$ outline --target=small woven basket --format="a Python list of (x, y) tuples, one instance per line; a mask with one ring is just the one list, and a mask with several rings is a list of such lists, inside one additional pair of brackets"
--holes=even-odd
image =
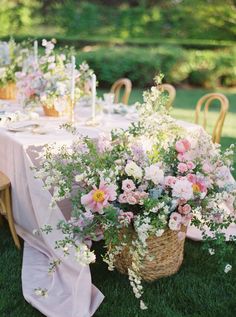
[(8, 83), (8, 84), (2, 87), (0, 87), (0, 99), (11, 100), (15, 100), (16, 98), (16, 84), (14, 83)]
[(57, 117), (61, 115), (60, 114), (54, 107), (51, 107), (43, 106), (43, 108), (45, 116)]
[[(160, 237), (152, 236), (147, 239), (147, 244), (148, 252), (145, 257), (142, 263), (142, 267), (140, 269), (140, 275), (143, 280), (151, 282), (163, 277), (169, 276), (176, 273), (179, 269), (182, 263), (183, 259), (184, 247), (185, 239), (179, 240), (178, 236), (178, 232), (168, 229)], [(129, 252), (129, 248), (127, 245), (120, 254), (116, 256), (115, 265), (118, 271), (124, 274), (128, 274), (128, 268), (131, 267), (131, 256)], [(181, 231), (186, 233), (186, 227), (182, 225)]]

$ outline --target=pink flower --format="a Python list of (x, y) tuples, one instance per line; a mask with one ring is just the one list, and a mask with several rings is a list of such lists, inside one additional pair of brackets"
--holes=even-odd
[(211, 173), (213, 170), (213, 166), (210, 164), (206, 162), (205, 162), (202, 167), (203, 171), (206, 173)]
[(175, 212), (173, 212), (170, 217), (169, 224), (169, 228), (172, 230), (180, 230), (182, 221), (182, 217), (179, 213)]
[(130, 224), (134, 216), (132, 212), (125, 212), (121, 211), (119, 216), (118, 217), (118, 221), (119, 219), (120, 223), (126, 224)]
[(187, 203), (187, 200), (182, 198), (181, 197), (178, 201), (179, 206), (180, 205), (183, 205)]
[(126, 193), (123, 193), (119, 195), (118, 199), (119, 203), (127, 203), (127, 198)]
[(187, 214), (191, 212), (191, 206), (188, 204), (184, 204), (186, 205), (180, 206), (178, 208), (179, 213), (186, 215)]
[(139, 205), (143, 205), (143, 199), (147, 198), (149, 194), (144, 191), (136, 191), (132, 194), (134, 194), (134, 197)]
[(177, 159), (181, 162), (185, 161), (184, 160), (184, 155), (180, 153), (177, 155)]
[(197, 175), (193, 175), (191, 176), (193, 177), (187, 178), (191, 181), (194, 194), (195, 193), (207, 193), (207, 185), (204, 179), (196, 176)]
[(128, 194), (127, 197), (127, 203), (131, 205), (134, 205), (138, 203), (138, 201), (135, 197), (132, 192)]
[(193, 190), (191, 182), (190, 182), (185, 178), (181, 178), (180, 180), (179, 178), (173, 186), (172, 189), (173, 189), (172, 194), (173, 196), (178, 198), (187, 200), (187, 201), (193, 198)]
[(198, 177), (194, 174), (188, 174), (187, 177), (188, 181), (192, 183), (195, 183), (197, 178)]
[(192, 161), (188, 161), (190, 162), (187, 162), (187, 166), (189, 170), (193, 170), (196, 166)]
[(193, 217), (194, 216), (190, 213), (182, 217), (182, 223), (184, 226), (188, 226), (191, 221)]
[(188, 167), (187, 164), (183, 163), (179, 163), (177, 169), (178, 167), (178, 171), (181, 173), (184, 173), (188, 171)]
[(110, 137), (103, 133), (100, 133), (97, 142), (98, 152), (100, 153), (104, 153), (106, 151), (110, 151), (112, 148), (111, 141)]
[(177, 141), (175, 145), (176, 151), (182, 154), (190, 149), (191, 145), (189, 141), (187, 139), (183, 139), (178, 141)]
[(136, 187), (133, 181), (129, 179), (125, 179), (127, 180), (123, 180), (122, 183), (122, 188), (125, 192), (129, 192), (135, 190), (136, 188)]
[(176, 182), (176, 178), (172, 176), (169, 176), (165, 177), (164, 183), (166, 187), (167, 186), (172, 187), (175, 183)]
[(100, 214), (103, 210), (103, 208), (109, 205), (109, 201), (113, 201), (116, 199), (117, 195), (116, 190), (116, 186), (114, 185), (108, 185), (102, 180), (101, 179), (100, 184), (98, 189), (96, 186), (93, 186), (93, 190), (92, 190), (87, 194), (82, 196), (81, 198), (81, 202), (85, 207), (86, 210), (90, 210), (94, 212), (99, 212)]
[(179, 232), (178, 233), (178, 237), (179, 241), (181, 241), (185, 238), (186, 234), (187, 233), (181, 231)]

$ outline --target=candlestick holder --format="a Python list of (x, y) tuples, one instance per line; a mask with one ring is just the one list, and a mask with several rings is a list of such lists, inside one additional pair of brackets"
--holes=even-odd
[(74, 100), (70, 98), (69, 103), (69, 118), (70, 122), (74, 124), (75, 120), (75, 116), (74, 112), (75, 102)]
[(100, 124), (100, 123), (97, 119), (93, 117), (93, 118), (88, 119), (85, 124), (87, 125), (85, 126), (91, 126), (92, 127), (101, 125)]

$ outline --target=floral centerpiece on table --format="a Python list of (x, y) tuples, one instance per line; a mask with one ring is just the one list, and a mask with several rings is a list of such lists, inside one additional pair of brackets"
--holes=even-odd
[(29, 57), (30, 51), (27, 47), (27, 43), (20, 44), (16, 43), (13, 39), (11, 39), (7, 42), (0, 42), (0, 88), (3, 89), (7, 88), (7, 86), (12, 85), (12, 88), (15, 84), (16, 80), (16, 72), (22, 70), (25, 58)]
[[(203, 231), (204, 238), (211, 239), (222, 242), (225, 234), (221, 231), (235, 221), (235, 203), (236, 189), (235, 182), (231, 175), (232, 159), (234, 153), (233, 146), (222, 153), (219, 145), (213, 144), (209, 135), (199, 127), (188, 131), (167, 114), (164, 107), (165, 97), (154, 87), (144, 94), (144, 103), (140, 107), (140, 120), (127, 130), (114, 131), (106, 135), (102, 134), (96, 139), (79, 136), (74, 129), (74, 139), (71, 146), (47, 145), (40, 157), (41, 168), (36, 171), (36, 177), (44, 179), (45, 188), (53, 191), (52, 206), (59, 201), (68, 198), (73, 202), (70, 221), (61, 221), (56, 228), (63, 232), (65, 238), (57, 242), (56, 247), (66, 254), (73, 251), (78, 262), (87, 265), (95, 260), (94, 251), (90, 250), (91, 242), (103, 238), (108, 249), (104, 259), (110, 270), (114, 269), (117, 260), (124, 250), (128, 248), (131, 263), (127, 269), (131, 286), (136, 297), (141, 299), (143, 288), (141, 283), (143, 264), (153, 259), (149, 246), (149, 239), (159, 239), (168, 232), (176, 234), (177, 241), (184, 241), (187, 227), (190, 222)], [(140, 308), (146, 309), (144, 302), (140, 299)], [(47, 232), (55, 229), (47, 227)]]
[[(55, 46), (55, 40), (49, 41), (43, 40), (42, 45), (44, 48), (44, 54), (39, 56), (37, 65), (29, 65), (28, 69), (17, 74), (18, 79), (17, 86), (19, 90), (19, 97), (24, 107), (28, 109), (40, 105), (49, 108), (55, 108), (58, 112), (65, 110), (71, 91), (71, 76), (72, 68), (71, 59), (72, 51), (67, 49), (59, 51), (58, 52), (54, 50)], [(82, 96), (88, 92), (86, 83), (89, 83), (89, 77), (93, 72), (86, 63), (80, 65), (79, 70), (75, 70), (75, 99), (77, 100)]]

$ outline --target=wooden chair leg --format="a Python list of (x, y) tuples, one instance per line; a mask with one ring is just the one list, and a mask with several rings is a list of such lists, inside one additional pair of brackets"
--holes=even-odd
[(0, 215), (0, 226), (4, 225), (3, 224), (3, 218), (1, 214)]
[(18, 249), (22, 248), (21, 247), (19, 238), (16, 232), (14, 222), (12, 210), (11, 205), (10, 189), (8, 188), (7, 188), (4, 193), (5, 195), (5, 204), (7, 217), (10, 230), (15, 244)]

